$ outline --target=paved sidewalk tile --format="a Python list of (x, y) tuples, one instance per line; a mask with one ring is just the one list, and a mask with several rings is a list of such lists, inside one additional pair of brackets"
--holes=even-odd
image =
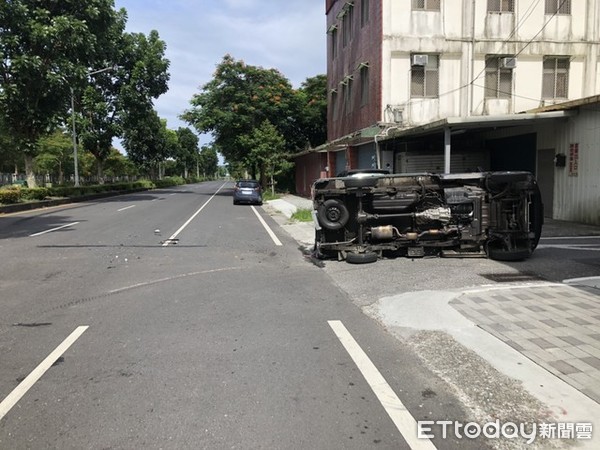
[(450, 302), (453, 307), (478, 326), (496, 337), (600, 404), (600, 296), (598, 290), (564, 285), (532, 286), (513, 285), (501, 290), (493, 290), (471, 294), (467, 293)]

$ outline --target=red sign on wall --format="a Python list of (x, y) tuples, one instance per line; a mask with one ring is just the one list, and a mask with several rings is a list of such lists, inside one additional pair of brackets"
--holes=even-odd
[(569, 151), (569, 176), (578, 176), (578, 143), (572, 143), (574, 144), (570, 144)]

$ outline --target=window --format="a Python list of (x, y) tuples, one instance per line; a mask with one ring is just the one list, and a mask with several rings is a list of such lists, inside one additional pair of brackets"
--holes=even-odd
[(569, 58), (562, 57), (548, 57), (544, 59), (543, 66), (542, 98), (547, 99), (554, 99), (559, 98), (564, 99), (568, 98), (568, 83), (569, 65), (570, 63)]
[(413, 10), (418, 10), (439, 11), (440, 9), (440, 0), (412, 0), (412, 6)]
[(343, 46), (345, 47), (350, 41), (352, 36), (354, 15), (353, 14), (353, 6), (350, 4), (346, 4), (350, 6), (348, 6), (342, 20), (342, 32)]
[(439, 59), (438, 55), (411, 55), (412, 61), (417, 61), (420, 65), (412, 65), (411, 72), (411, 97), (428, 97), (430, 98), (439, 96)]
[(488, 12), (514, 12), (514, 0), (488, 0)]
[(331, 51), (332, 59), (336, 59), (337, 54), (338, 39), (337, 28), (332, 28), (330, 32), (331, 38)]
[(352, 111), (353, 107), (352, 101), (353, 97), (352, 90), (353, 83), (353, 79), (351, 77), (347, 77), (346, 80), (345, 91), (344, 106), (346, 114), (348, 114)]
[(490, 56), (486, 58), (485, 73), (485, 98), (511, 98), (512, 94), (512, 89), (513, 71), (507, 61), (512, 60), (514, 63), (514, 58), (494, 56)]
[(361, 3), (361, 27), (363, 27), (368, 23), (369, 19), (369, 0), (362, 0)]
[(338, 118), (338, 98), (337, 91), (333, 90), (331, 90), (330, 102), (330, 106), (332, 118), (334, 120)]
[(360, 68), (360, 76), (361, 84), (360, 88), (361, 102), (361, 106), (367, 105), (369, 102), (369, 86), (370, 82), (369, 77), (369, 68), (367, 64), (363, 63)]
[(567, 15), (571, 14), (571, 0), (545, 0), (545, 14), (562, 14)]

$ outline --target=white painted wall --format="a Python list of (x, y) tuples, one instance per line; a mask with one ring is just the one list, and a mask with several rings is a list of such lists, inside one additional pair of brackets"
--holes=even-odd
[[(544, 15), (544, 1), (522, 0), (515, 2), (516, 10), (514, 14), (487, 14), (487, 1), (453, 0), (442, 1), (442, 10), (438, 12), (412, 11), (410, 0), (381, 0), (383, 11), (382, 121), (386, 122), (385, 111), (388, 105), (402, 105), (405, 109), (406, 126), (414, 126), (450, 116), (515, 113), (542, 106), (542, 66), (544, 55), (571, 56), (569, 79), (569, 100), (600, 94), (600, 45), (599, 41), (600, 7), (597, 0), (573, 0), (571, 15)], [(513, 98), (509, 101), (484, 101), (484, 78), (485, 58), (489, 54), (518, 55), (516, 68), (513, 72)], [(439, 99), (410, 99), (410, 57), (411, 53), (433, 53), (441, 55)], [(473, 28), (475, 33), (474, 46), (472, 36)], [(511, 42), (505, 42), (512, 33)]]

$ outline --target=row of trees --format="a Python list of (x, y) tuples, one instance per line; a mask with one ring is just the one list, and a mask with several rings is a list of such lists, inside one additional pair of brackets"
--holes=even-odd
[(211, 133), (214, 138), (214, 145), (225, 158), (233, 172), (247, 170), (256, 178), (259, 174), (263, 185), (267, 184), (268, 179), (287, 171), (292, 165), (288, 157), (300, 149), (318, 146), (326, 141), (326, 117), (327, 99), (325, 74), (306, 79), (299, 89), (293, 89), (289, 80), (278, 71), (250, 65), (227, 54), (217, 67), (212, 80), (203, 86), (200, 92), (191, 99), (191, 107), (181, 116), (200, 133)]
[[(154, 100), (168, 90), (169, 62), (165, 57), (166, 46), (155, 30), (146, 34), (124, 32), (128, 14), (124, 9), (115, 10), (113, 0), (12, 0), (0, 4), (0, 166), (18, 166), (24, 161), (28, 184), (35, 187), (35, 172), (53, 171), (62, 179), (73, 164), (63, 145), (71, 131), (73, 116), (83, 157), (88, 154), (94, 156), (97, 180), (102, 181), (107, 164), (114, 164), (116, 154), (111, 142), (120, 137), (132, 166), (122, 165), (124, 173), (139, 172), (159, 177), (164, 171), (165, 161), (170, 160), (169, 167), (183, 175), (216, 172), (217, 151), (224, 156), (233, 174), (250, 171), (254, 177), (259, 173), (263, 183), (290, 167), (288, 155), (300, 149), (321, 144), (326, 140), (326, 79), (324, 75), (309, 78), (296, 90), (278, 70), (247, 65), (228, 55), (219, 63), (214, 76), (191, 101), (191, 107), (181, 116), (200, 133), (210, 133), (215, 138), (210, 147), (199, 150), (197, 136), (188, 128), (170, 130), (154, 109)], [(47, 144), (57, 140), (62, 143), (59, 147)]]
[(199, 154), (197, 137), (189, 129), (169, 130), (154, 108), (153, 101), (168, 90), (169, 62), (165, 57), (166, 46), (155, 30), (146, 34), (125, 32), (127, 14), (125, 9), (115, 10), (113, 0), (12, 0), (0, 2), (0, 50), (2, 57), (0, 64), (0, 161), (3, 165), (18, 166), (23, 160), (29, 186), (35, 186), (34, 172), (57, 171), (61, 179), (71, 162), (67, 154), (65, 134), (70, 135), (73, 112), (83, 160), (87, 154), (93, 155), (98, 179), (102, 182), (105, 165), (114, 163), (116, 156), (112, 143), (115, 138), (121, 138), (128, 158), (124, 172), (139, 171), (156, 174), (159, 164), (169, 158), (175, 159), (185, 173), (193, 167), (197, 170), (202, 159)]

